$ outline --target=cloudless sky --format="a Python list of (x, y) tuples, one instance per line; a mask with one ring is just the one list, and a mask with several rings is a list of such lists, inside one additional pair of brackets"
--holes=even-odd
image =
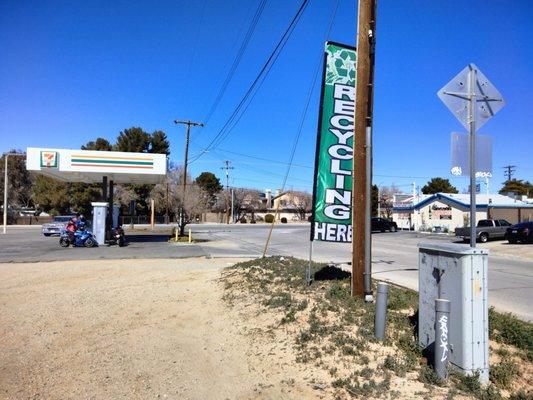
[[(240, 45), (259, 0), (190, 0), (161, 2), (122, 1), (62, 2), (1, 1), (0, 11), (0, 151), (38, 147), (76, 148), (100, 136), (114, 142), (120, 130), (137, 125), (150, 132), (161, 128), (171, 140), (171, 161), (183, 162), (184, 127), (172, 124), (174, 118), (202, 121), (209, 110)], [(474, 62), (501, 92), (508, 104), (478, 132), (494, 137), (492, 190), (498, 190), (505, 178), (502, 167), (509, 164), (518, 166), (514, 177), (533, 181), (533, 1), (402, 1), (380, 0), (378, 5), (374, 139), (374, 183), (381, 185), (395, 184), (407, 192), (412, 181), (421, 186), (432, 176), (449, 177), (461, 192), (468, 187), (467, 178), (450, 177), (450, 132), (464, 129), (437, 97), (435, 93), (470, 62)], [(193, 178), (203, 171), (213, 171), (224, 184), (223, 160), (232, 160), (231, 185), (264, 189), (281, 187), (286, 166), (316, 68), (322, 57), (326, 27), (338, 0), (310, 0), (300, 21), (281, 55), (246, 111), (226, 140), (190, 165)], [(300, 1), (269, 0), (243, 58), (217, 110), (203, 128), (192, 128), (191, 156), (199, 155), (220, 129), (257, 74), (299, 7)], [(311, 192), (320, 82), (315, 86), (287, 186)], [(355, 45), (357, 4), (356, 0), (340, 0), (328, 40)]]

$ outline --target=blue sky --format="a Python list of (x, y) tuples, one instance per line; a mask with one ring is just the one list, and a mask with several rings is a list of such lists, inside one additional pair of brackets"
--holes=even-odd
[[(30, 146), (76, 148), (100, 136), (113, 141), (122, 129), (138, 125), (149, 131), (164, 130), (171, 140), (172, 161), (183, 162), (184, 128), (171, 123), (176, 118), (203, 121), (227, 73), (259, 1), (188, 1), (170, 2), (0, 2), (0, 151)], [(532, 181), (533, 71), (533, 3), (529, 1), (380, 1), (378, 10), (374, 139), (374, 182), (383, 186), (394, 183), (406, 191), (413, 180), (421, 186), (432, 176), (449, 177), (450, 133), (464, 129), (436, 96), (436, 92), (470, 62), (474, 62), (502, 93), (508, 105), (478, 132), (493, 136), (494, 190), (504, 181), (503, 165), (517, 165), (516, 177)], [(311, 0), (281, 55), (246, 111), (224, 142), (195, 161), (190, 168), (193, 177), (204, 171), (212, 171), (225, 181), (221, 168), (224, 160), (231, 160), (233, 165), (231, 185), (261, 188), (280, 188), (312, 79), (323, 51), (324, 33), (337, 0)], [(297, 1), (268, 0), (251, 41), (221, 103), (205, 127), (192, 130), (191, 156), (199, 154), (226, 121), (281, 36), (299, 5)], [(287, 186), (311, 191), (320, 84), (315, 86)], [(340, 0), (334, 23), (327, 39), (355, 45), (357, 1)], [(450, 179), (462, 191), (469, 185), (466, 178)]]

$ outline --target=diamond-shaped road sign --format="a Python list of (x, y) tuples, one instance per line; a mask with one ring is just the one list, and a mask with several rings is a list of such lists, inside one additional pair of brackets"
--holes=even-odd
[[(469, 127), (468, 106), (472, 95), (475, 99), (475, 129), (476, 131), (483, 125), (503, 107), (505, 103), (500, 93), (490, 81), (484, 75), (475, 64), (470, 64), (465, 68), (441, 89), (437, 94), (442, 101), (468, 131)], [(474, 71), (476, 79), (473, 90), (470, 90), (469, 77), (471, 71)]]

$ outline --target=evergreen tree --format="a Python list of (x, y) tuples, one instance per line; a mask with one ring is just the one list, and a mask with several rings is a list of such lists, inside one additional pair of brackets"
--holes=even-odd
[(425, 186), (423, 186), (421, 190), (423, 194), (449, 193), (458, 193), (458, 190), (450, 183), (448, 179), (436, 177), (430, 180)]
[(99, 137), (94, 141), (90, 141), (83, 145), (81, 147), (82, 150), (89, 150), (106, 151), (110, 151), (112, 150), (112, 146), (108, 140), (104, 138)]
[(164, 154), (169, 155), (170, 153), (170, 144), (165, 133), (163, 131), (157, 130), (152, 133), (150, 139), (150, 153)]

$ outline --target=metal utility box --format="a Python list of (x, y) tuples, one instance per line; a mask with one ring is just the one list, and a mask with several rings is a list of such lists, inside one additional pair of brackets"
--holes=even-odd
[(419, 343), (424, 349), (435, 345), (435, 298), (445, 299), (451, 301), (449, 342), (450, 348), (450, 363), (460, 372), (468, 375), (479, 372), (481, 382), (488, 382), (489, 376), (488, 302), (488, 250), (475, 248), (459, 244), (420, 244), (419, 245)]
[(108, 202), (92, 202), (93, 210), (93, 217), (92, 232), (96, 239), (98, 245), (103, 245), (105, 242), (106, 222)]

